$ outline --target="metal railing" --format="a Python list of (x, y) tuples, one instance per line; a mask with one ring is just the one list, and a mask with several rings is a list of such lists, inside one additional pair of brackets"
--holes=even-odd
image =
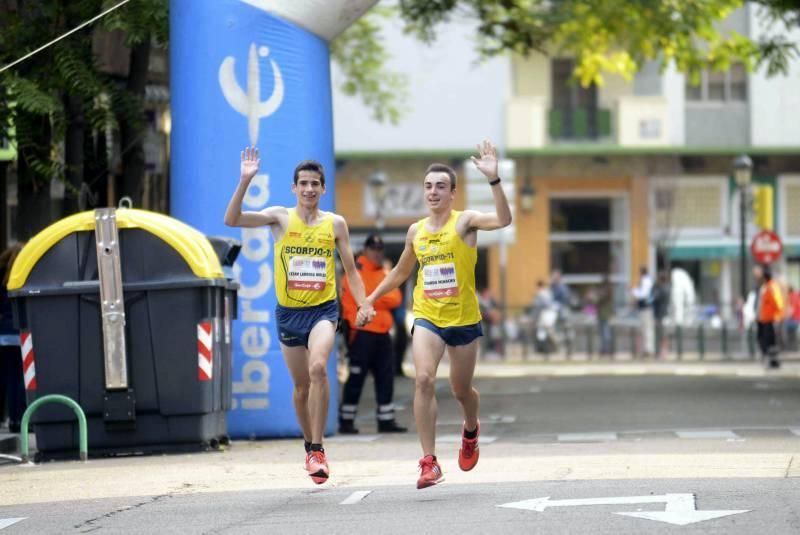
[[(705, 320), (686, 325), (675, 325), (665, 322), (663, 329), (663, 340), (655, 339), (655, 348), (662, 348), (653, 355), (645, 353), (641, 321), (635, 317), (618, 317), (610, 320), (610, 343), (607, 352), (601, 353), (600, 329), (596, 318), (579, 314), (575, 314), (556, 324), (547, 336), (543, 338), (532, 317), (526, 314), (520, 313), (510, 317), (506, 324), (505, 347), (497, 347), (498, 342), (490, 340), (484, 344), (482, 354), (487, 355), (487, 348), (498, 348), (495, 352), (509, 358), (532, 360), (584, 360), (588, 359), (639, 360), (658, 357), (668, 360), (754, 361), (760, 359), (754, 326), (744, 331), (737, 324), (721, 320), (713, 321)], [(800, 346), (796, 338), (788, 340), (784, 336), (783, 351), (784, 356), (800, 356)]]

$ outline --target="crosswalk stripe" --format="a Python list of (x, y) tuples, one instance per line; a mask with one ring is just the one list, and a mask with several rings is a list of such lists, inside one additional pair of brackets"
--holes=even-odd
[(616, 433), (568, 433), (564, 434), (558, 434), (558, 442), (606, 442), (615, 441), (619, 438)]
[(679, 438), (686, 439), (735, 439), (740, 438), (737, 434), (729, 430), (679, 430), (674, 432)]

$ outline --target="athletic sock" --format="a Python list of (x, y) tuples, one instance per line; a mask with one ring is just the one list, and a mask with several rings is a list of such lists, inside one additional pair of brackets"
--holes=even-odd
[(311, 442), (309, 441), (305, 441), (304, 439), (304, 446), (306, 453), (310, 452), (311, 448)]
[(323, 452), (324, 454), (324, 449), (322, 445), (323, 444), (319, 444), (311, 443), (310, 446), (310, 451), (316, 451)]
[(469, 439), (473, 439), (477, 437), (477, 426), (474, 430), (470, 431), (465, 428), (464, 431), (464, 438)]

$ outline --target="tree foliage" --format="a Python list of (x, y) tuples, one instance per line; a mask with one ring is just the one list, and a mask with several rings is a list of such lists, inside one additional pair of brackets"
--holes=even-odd
[[(399, 8), (408, 30), (424, 41), (432, 42), (440, 25), (457, 17), (476, 19), (478, 26), (477, 51), (484, 58), (510, 52), (526, 56), (534, 52), (550, 55), (572, 56), (576, 59), (575, 75), (583, 85), (602, 84), (604, 72), (618, 74), (628, 79), (647, 61), (659, 61), (664, 68), (672, 62), (695, 82), (703, 70), (725, 70), (734, 62), (741, 61), (750, 69), (766, 64), (769, 74), (786, 73), (788, 58), (798, 55), (797, 45), (778, 35), (756, 42), (738, 33), (720, 31), (718, 23), (744, 4), (743, 0), (399, 0)], [(772, 22), (782, 21), (792, 25), (798, 24), (798, 2), (794, 0), (758, 0), (769, 9)]]
[(358, 95), (372, 112), (375, 119), (379, 121), (387, 120), (395, 125), (401, 117), (400, 107), (406, 95), (407, 81), (403, 75), (391, 71), (385, 66), (390, 56), (381, 41), (381, 19), (386, 20), (395, 14), (394, 10), (386, 7), (376, 7), (363, 17), (331, 43), (331, 58), (342, 70), (343, 80), (339, 88), (346, 94), (352, 96)]

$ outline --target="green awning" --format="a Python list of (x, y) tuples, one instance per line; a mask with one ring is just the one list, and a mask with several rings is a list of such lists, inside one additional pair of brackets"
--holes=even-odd
[[(738, 245), (686, 245), (674, 246), (669, 249), (670, 259), (677, 260), (698, 260), (732, 258), (738, 258), (740, 254), (740, 246)], [(784, 246), (783, 256), (800, 256), (800, 244), (789, 244)], [(750, 245), (748, 241), (747, 246), (748, 255)]]

